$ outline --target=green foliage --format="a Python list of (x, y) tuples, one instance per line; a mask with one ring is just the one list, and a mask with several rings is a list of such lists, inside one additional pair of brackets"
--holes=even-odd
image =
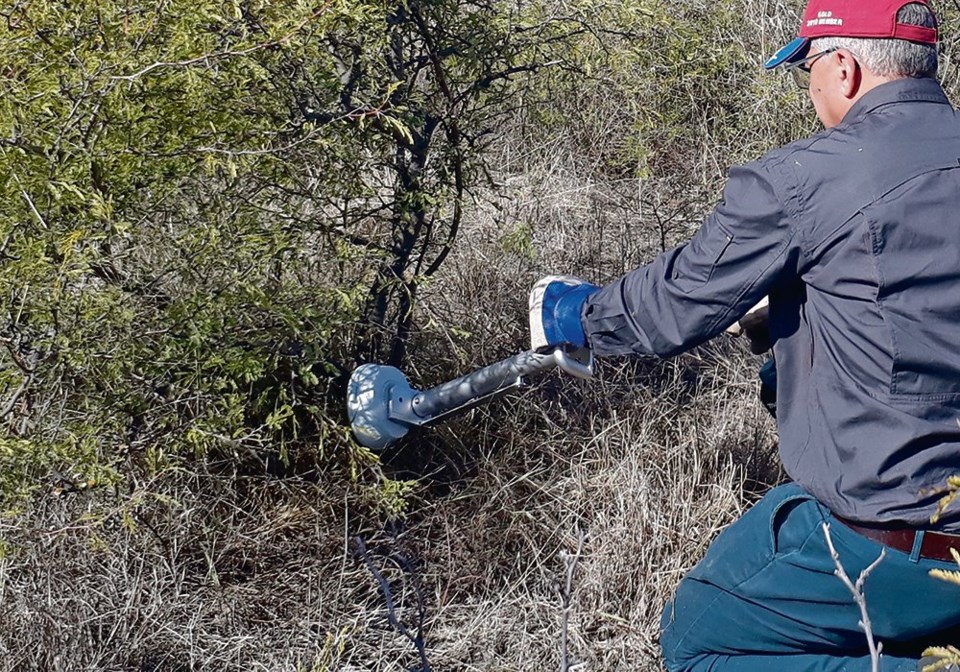
[[(584, 39), (570, 57), (570, 66), (582, 68), (588, 76), (574, 79), (555, 73), (538, 88), (538, 95), (546, 103), (532, 110), (534, 125), (570, 134), (576, 148), (611, 177), (669, 178), (674, 181), (720, 181), (728, 164), (754, 159), (770, 147), (790, 141), (813, 128), (804, 95), (779, 73), (763, 73), (761, 63), (789, 34), (763, 38), (766, 32), (760, 29), (764, 16), (745, 3), (709, 3), (693, 1), (676, 4), (634, 0), (597, 7), (598, 17), (592, 21), (603, 29), (603, 40)], [(780, 121), (772, 127), (768, 115), (776, 108)]]
[[(102, 483), (130, 468), (165, 469), (185, 459), (220, 457), (241, 463), (270, 454), (287, 465), (335, 467), (358, 479), (377, 459), (352, 445), (343, 426), (343, 384), (357, 360), (403, 364), (418, 335), (416, 300), (457, 243), (465, 202), (492, 181), (489, 150), (506, 129), (521, 128), (525, 140), (563, 132), (604, 174), (672, 179), (681, 194), (723, 173), (723, 162), (755, 155), (772, 140), (760, 104), (776, 105), (781, 119), (801, 95), (754, 73), (771, 44), (743, 25), (762, 19), (738, 4), (689, 2), (669, 6), (648, 0), (506, 3), (495, 0), (423, 0), (418, 2), (213, 0), (148, 4), (15, 2), (0, 12), (0, 297), (0, 419), (7, 428), (3, 493), (20, 492), (52, 470)], [(503, 236), (504, 251), (532, 258), (537, 231), (531, 223)], [(797, 134), (793, 122), (776, 125), (774, 140)], [(443, 324), (445, 332), (466, 340), (471, 329)], [(394, 495), (384, 495), (384, 508), (394, 511)]]
[[(4, 298), (0, 329), (9, 356), (0, 370), (0, 399), (9, 400), (6, 418), (11, 437), (5, 448), (4, 490), (9, 493), (29, 473), (57, 466), (95, 474), (133, 456), (150, 455), (149, 467), (162, 467), (168, 456), (281, 451), (305, 439), (320, 447), (335, 434), (339, 410), (328, 410), (332, 381), (344, 366), (348, 332), (359, 314), (366, 283), (342, 245), (330, 238), (331, 224), (317, 198), (303, 189), (306, 158), (322, 158), (338, 136), (292, 118), (290, 84), (278, 75), (293, 60), (314, 60), (325, 73), (330, 60), (313, 37), (378, 11), (359, 2), (317, 9), (304, 3), (201, 2), (135, 6), (107, 3), (23, 3), (14, 7), (0, 25), (0, 43), (5, 63), (0, 86), (0, 161), (2, 184), (0, 292)], [(310, 179), (320, 193), (342, 184), (321, 172)]]
[[(960, 665), (960, 650), (955, 646), (944, 646), (940, 647), (930, 647), (924, 651), (922, 655), (936, 658), (937, 662), (924, 668), (922, 672), (933, 672), (946, 669), (952, 665)], [(937, 510), (931, 517), (931, 523), (936, 523), (945, 510), (955, 503), (960, 493), (960, 475), (955, 475), (948, 478), (943, 497), (939, 501)], [(960, 571), (952, 570), (933, 569), (928, 573), (933, 577), (960, 586)], [(960, 553), (956, 548), (951, 548), (951, 554), (955, 562), (960, 566)]]
[[(4, 493), (10, 505), (16, 505), (17, 501), (28, 495), (32, 484), (42, 477), (48, 476), (52, 472), (56, 473), (53, 493), (59, 493), (66, 487), (80, 490), (110, 483), (113, 477), (111, 472), (98, 463), (95, 444), (92, 440), (72, 441), (67, 440), (54, 444), (5, 437), (0, 440), (0, 492)], [(60, 474), (56, 471), (65, 464), (75, 465), (75, 470), (66, 474)], [(0, 559), (3, 555), (3, 547), (0, 543)]]
[(529, 258), (533, 256), (534, 252), (533, 235), (533, 227), (528, 224), (520, 224), (503, 236), (501, 242), (504, 251), (510, 253)]
[(417, 492), (418, 486), (416, 481), (402, 481), (391, 479), (387, 479), (379, 484), (368, 488), (362, 493), (368, 507), (375, 511), (382, 517), (388, 519), (401, 519), (406, 515), (410, 498)]
[[(0, 172), (0, 255), (0, 336), (8, 354), (0, 367), (0, 405), (14, 451), (4, 491), (11, 494), (51, 469), (77, 474), (118, 474), (134, 465), (154, 472), (186, 459), (222, 457), (241, 463), (275, 454), (284, 463), (342, 467), (351, 479), (377, 460), (351, 445), (341, 422), (345, 379), (357, 358), (402, 362), (413, 331), (414, 304), (419, 286), (440, 267), (456, 240), (467, 188), (486, 177), (485, 153), (495, 125), (510, 116), (518, 79), (556, 63), (578, 22), (549, 12), (548, 6), (432, 0), (420, 3), (212, 1), (141, 4), (109, 0), (97, 3), (16, 3), (0, 16)], [(396, 512), (405, 489), (383, 490), (382, 507)]]

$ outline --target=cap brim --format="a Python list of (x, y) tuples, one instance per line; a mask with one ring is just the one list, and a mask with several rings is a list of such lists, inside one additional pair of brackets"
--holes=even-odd
[(768, 70), (773, 69), (785, 63), (789, 63), (800, 59), (804, 57), (809, 47), (810, 38), (798, 37), (781, 48), (769, 59), (764, 64), (764, 68)]

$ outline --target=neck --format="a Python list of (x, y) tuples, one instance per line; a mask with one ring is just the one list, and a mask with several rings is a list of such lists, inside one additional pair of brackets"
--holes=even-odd
[(859, 85), (853, 95), (845, 99), (838, 121), (843, 118), (856, 103), (864, 96), (874, 89), (884, 84), (895, 81), (908, 78), (901, 76), (879, 76), (863, 68), (861, 74)]

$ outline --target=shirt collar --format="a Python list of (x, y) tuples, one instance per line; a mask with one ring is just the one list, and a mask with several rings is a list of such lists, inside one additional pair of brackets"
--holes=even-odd
[(950, 105), (949, 100), (938, 82), (933, 78), (911, 78), (907, 77), (894, 80), (881, 84), (868, 92), (855, 103), (844, 117), (843, 123), (851, 123), (862, 119), (865, 115), (882, 106), (900, 102), (930, 102)]

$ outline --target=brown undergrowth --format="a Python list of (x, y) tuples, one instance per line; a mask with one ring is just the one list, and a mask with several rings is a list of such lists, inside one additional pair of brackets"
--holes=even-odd
[[(237, 472), (207, 460), (113, 492), (105, 488), (59, 494), (40, 493), (22, 510), (1, 520), (0, 601), (0, 670), (385, 670), (551, 670), (560, 666), (562, 552), (573, 553), (585, 536), (573, 583), (568, 638), (570, 669), (659, 671), (657, 636), (660, 612), (682, 574), (700, 558), (711, 539), (767, 486), (779, 479), (772, 422), (755, 400), (757, 359), (737, 342), (723, 337), (677, 359), (604, 360), (596, 380), (583, 383), (555, 373), (435, 429), (415, 433), (382, 456), (384, 473), (413, 483), (404, 517), (374, 516), (356, 487), (330, 480)], [(542, 175), (537, 198), (516, 197), (508, 225), (494, 221), (504, 210), (478, 208), (468, 240), (452, 264), (457, 273), (436, 282), (423, 302), (424, 322), (409, 378), (424, 387), (525, 348), (525, 287), (546, 268), (564, 268), (599, 282), (616, 274), (627, 261), (590, 237), (595, 233), (626, 241), (636, 216), (610, 205), (630, 199), (615, 188), (560, 189), (565, 175)], [(525, 219), (524, 207), (537, 208), (544, 225), (532, 239), (536, 255), (504, 249), (504, 237)], [(595, 251), (571, 256), (560, 230), (602, 211), (605, 227), (579, 229), (577, 243)], [(384, 586), (394, 606), (392, 618), (414, 636), (422, 626), (424, 656), (389, 620)], [(636, 245), (637, 264), (656, 253), (657, 241)], [(358, 556), (357, 536), (363, 541), (367, 557)]]
[[(626, 365), (605, 367), (599, 385), (631, 387), (621, 407), (562, 431), (556, 418), (564, 401), (543, 400), (543, 389), (530, 389), (511, 402), (545, 412), (554, 428), (500, 443), (495, 432), (476, 431), (477, 438), (494, 437), (477, 448), (468, 472), (441, 497), (423, 499), (407, 518), (374, 530), (353, 517), (351, 497), (326, 485), (266, 477), (173, 474), (129, 494), (85, 493), (38, 499), (31, 510), (3, 523), (4, 556), (0, 564), (0, 650), (5, 670), (352, 670), (419, 670), (415, 648), (388, 625), (383, 593), (348, 541), (355, 534), (363, 535), (372, 561), (388, 582), (399, 620), (415, 631), (422, 598), (426, 652), (433, 670), (540, 670), (556, 668), (559, 658), (561, 551), (575, 552), (581, 531), (587, 538), (577, 569), (570, 630), (570, 653), (593, 670), (657, 670), (658, 614), (681, 574), (693, 564), (719, 529), (737, 515), (752, 495), (743, 485), (777, 478), (769, 463), (770, 427), (750, 400), (752, 383), (728, 384), (729, 355), (709, 350), (674, 363), (657, 364), (660, 389), (633, 388)], [(691, 393), (686, 366), (701, 366), (699, 388)], [(424, 494), (432, 485), (428, 475), (419, 484)], [(478, 424), (499, 422), (493, 411)]]

